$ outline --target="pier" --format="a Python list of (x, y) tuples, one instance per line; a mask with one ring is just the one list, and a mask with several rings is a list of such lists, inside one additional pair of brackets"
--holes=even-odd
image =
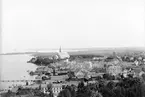
[(0, 82), (30, 82), (37, 81), (39, 80), (0, 80)]

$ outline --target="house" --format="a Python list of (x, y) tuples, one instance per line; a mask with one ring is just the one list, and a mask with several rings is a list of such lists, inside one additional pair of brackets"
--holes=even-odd
[(11, 91), (11, 92), (16, 93), (18, 92), (19, 87), (13, 87)]
[(84, 74), (81, 70), (76, 73), (75, 74), (76, 77), (79, 78), (84, 78)]
[(142, 61), (140, 60), (144, 59), (140, 56), (139, 58), (138, 56), (138, 60)]
[(60, 92), (61, 90), (62, 92), (62, 85), (54, 85), (52, 89), (52, 91), (54, 95), (54, 97), (57, 97)]
[(145, 74), (144, 70), (143, 72), (142, 70), (139, 74), (140, 78), (143, 74)]
[(45, 72), (49, 72), (49, 73), (53, 72), (52, 68), (50, 68), (46, 66), (44, 69)]
[(137, 61), (138, 60), (134, 61), (134, 64), (137, 66), (139, 66), (139, 62)]
[(130, 61), (134, 61), (134, 57), (130, 57)]
[(82, 68), (87, 69), (92, 69), (92, 62), (88, 62), (86, 61), (81, 64)]
[(121, 66), (110, 66), (109, 68), (108, 66), (107, 72), (110, 74), (115, 75), (119, 75), (117, 74), (122, 73), (122, 69)]
[(138, 77), (141, 72), (143, 70), (139, 67), (135, 68), (133, 68), (133, 70)]
[(43, 71), (45, 67), (46, 66), (40, 66), (35, 70), (38, 71)]

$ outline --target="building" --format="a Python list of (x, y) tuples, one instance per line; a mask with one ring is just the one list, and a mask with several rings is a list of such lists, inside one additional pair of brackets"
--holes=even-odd
[(70, 57), (68, 53), (66, 52), (58, 52), (57, 55), (59, 59), (68, 59)]
[(14, 93), (17, 93), (19, 88), (20, 87), (14, 87), (14, 89), (13, 87), (11, 91)]
[(55, 58), (60, 59), (67, 59), (71, 56), (66, 52), (62, 52), (61, 50), (61, 46), (59, 50), (59, 51), (55, 56)]
[(137, 60), (133, 63), (137, 66), (139, 66), (139, 62)]
[(43, 72), (46, 66), (40, 66), (35, 70), (39, 72), (40, 71), (41, 72), (42, 70)]
[(121, 66), (110, 66), (109, 68), (108, 66), (107, 72), (110, 74), (115, 75), (119, 75), (117, 74), (122, 73), (122, 69)]
[(62, 85), (54, 85), (52, 89), (52, 91), (54, 95), (54, 97), (57, 97), (60, 92), (61, 90), (62, 92)]
[(76, 73), (75, 74), (76, 77), (79, 78), (84, 78), (84, 74), (81, 70)]

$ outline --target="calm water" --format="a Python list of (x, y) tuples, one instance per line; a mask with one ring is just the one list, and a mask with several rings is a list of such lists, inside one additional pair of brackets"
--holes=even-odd
[[(33, 70), (33, 72), (36, 68), (37, 67), (33, 64), (29, 63), (26, 62), (31, 59), (31, 56), (30, 55), (26, 55), (22, 54), (24, 55), (0, 55), (1, 59), (1, 80), (21, 80), (28, 79), (30, 80), (35, 78), (30, 76), (29, 77), (28, 70)], [(1, 82), (1, 88), (7, 88), (12, 85), (20, 84), (24, 84), (26, 83), (22, 83), (6, 82)]]

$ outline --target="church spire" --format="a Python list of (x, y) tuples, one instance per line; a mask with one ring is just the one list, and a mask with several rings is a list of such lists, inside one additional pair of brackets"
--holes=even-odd
[(63, 52), (61, 50), (61, 46), (60, 45), (59, 52)]

